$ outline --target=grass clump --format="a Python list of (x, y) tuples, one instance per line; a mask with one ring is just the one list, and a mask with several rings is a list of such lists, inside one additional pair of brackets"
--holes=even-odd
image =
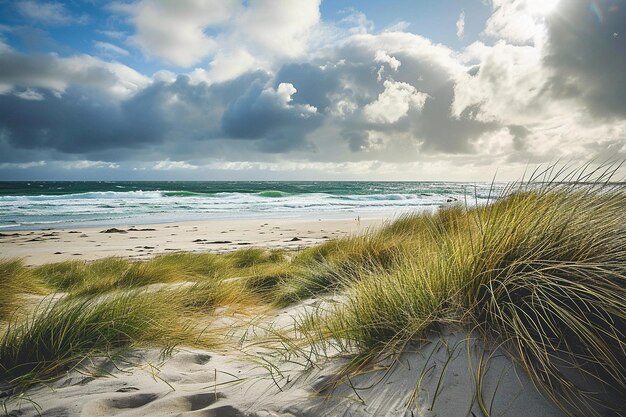
[(348, 286), (353, 281), (359, 280), (362, 276), (369, 273), (392, 270), (398, 263), (406, 249), (402, 239), (393, 240), (381, 233), (371, 233), (364, 236), (356, 236), (327, 242), (315, 247), (307, 248), (294, 257), (289, 274), (275, 293), (276, 302), (280, 305), (290, 304), (318, 294), (322, 294)]
[(40, 280), (37, 276), (33, 275), (32, 271), (24, 265), (22, 260), (0, 260), (0, 321), (7, 321), (14, 314), (21, 304), (20, 297), (26, 294), (42, 294), (48, 291)]
[[(65, 262), (47, 265), (31, 270), (18, 261), (1, 264), (23, 288), (22, 277), (40, 277), (52, 287), (65, 292), (61, 296), (45, 297), (28, 317), (14, 316), (0, 338), (0, 382), (20, 391), (35, 383), (50, 381), (85, 358), (115, 356), (137, 346), (157, 346), (169, 352), (177, 344), (200, 347), (213, 346), (219, 341), (215, 331), (206, 331), (212, 322), (215, 309), (221, 307), (243, 309), (263, 303), (257, 293), (247, 289), (243, 280), (223, 278), (243, 271), (232, 266), (233, 261), (224, 256), (180, 253), (161, 256), (147, 262), (131, 262), (117, 258), (109, 258), (89, 264), (84, 262)], [(249, 272), (261, 266), (243, 268)]]
[[(170, 344), (179, 340), (194, 343), (182, 333), (179, 319), (170, 315), (173, 309), (192, 318), (228, 304), (287, 304), (320, 294), (338, 294), (332, 308), (303, 318), (299, 329), (307, 344), (335, 340), (349, 353), (359, 352), (359, 358), (373, 358), (382, 352), (402, 350), (407, 344), (419, 341), (429, 328), (454, 323), (482, 333), (485, 338), (503, 347), (525, 368), (533, 382), (568, 413), (595, 416), (620, 414), (620, 395), (626, 391), (626, 265), (626, 192), (623, 186), (608, 184), (614, 169), (587, 173), (583, 170), (535, 176), (527, 183), (513, 184), (487, 205), (475, 207), (452, 205), (433, 212), (406, 216), (366, 235), (332, 241), (300, 252), (288, 259), (284, 252), (248, 248), (224, 255), (179, 253), (161, 256), (138, 264), (114, 258), (90, 264), (70, 262), (42, 266), (31, 272), (18, 263), (0, 263), (0, 271), (11, 278), (5, 282), (21, 281), (21, 274), (42, 280), (53, 288), (71, 293), (69, 299), (44, 308), (28, 322), (13, 324), (0, 342), (1, 369), (16, 383), (47, 378), (84, 356), (99, 355), (141, 343)], [(135, 289), (159, 283), (172, 284), (164, 296)], [(8, 291), (0, 306), (0, 313), (15, 299)]]
[(179, 312), (166, 307), (177, 301), (170, 294), (135, 291), (103, 296), (70, 298), (55, 302), (42, 302), (28, 320), (12, 323), (0, 340), (0, 369), (4, 382), (18, 389), (24, 388), (34, 383), (47, 381), (65, 371), (85, 357), (112, 356), (124, 349), (140, 345), (150, 344), (168, 348), (188, 338), (185, 327), (180, 324)]
[(65, 261), (55, 263), (45, 264), (37, 267), (33, 270), (33, 274), (45, 282), (52, 288), (58, 291), (67, 291), (83, 284), (86, 277), (86, 266), (84, 261)]
[(130, 262), (125, 259), (117, 257), (109, 257), (89, 263), (78, 260), (66, 261), (41, 265), (33, 269), (33, 274), (52, 288), (57, 291), (64, 292), (98, 292), (97, 289), (113, 285), (119, 277), (123, 275), (130, 266)]
[(181, 252), (157, 256), (150, 260), (142, 262), (133, 262), (117, 257), (110, 257), (92, 262), (78, 261), (67, 261), (42, 265), (30, 270), (24, 267), (22, 273), (31, 274), (36, 279), (45, 283), (54, 290), (79, 295), (93, 295), (121, 289), (138, 288), (154, 284), (170, 284), (184, 282), (200, 282), (208, 280), (220, 280), (230, 278), (248, 277), (252, 274), (269, 275), (276, 265), (286, 265), (288, 261), (283, 250), (267, 251), (255, 248), (247, 248), (225, 255), (205, 253), (201, 254)]
[(626, 193), (623, 186), (600, 185), (608, 179), (602, 175), (591, 180), (570, 182), (571, 176), (538, 185), (533, 182), (510, 188), (491, 204), (475, 208), (453, 207), (436, 213), (407, 216), (377, 233), (403, 247), (388, 268), (362, 268), (349, 271), (335, 270), (335, 278), (343, 288), (343, 301), (329, 314), (322, 314), (301, 331), (315, 330), (319, 340), (337, 339), (369, 358), (390, 349), (401, 350), (406, 344), (418, 340), (430, 326), (455, 323), (479, 330), (486, 338), (503, 346), (524, 366), (533, 382), (569, 414), (600, 415), (619, 415), (621, 393), (625, 392), (626, 354)]
[(242, 269), (269, 263), (282, 263), (285, 259), (284, 251), (278, 250), (267, 251), (259, 248), (247, 248), (245, 249), (241, 249), (224, 256), (230, 263), (233, 268), (238, 269)]

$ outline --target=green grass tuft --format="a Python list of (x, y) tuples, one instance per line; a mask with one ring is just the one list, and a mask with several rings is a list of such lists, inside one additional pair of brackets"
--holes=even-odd
[(12, 323), (0, 340), (0, 369), (4, 382), (19, 389), (38, 382), (48, 381), (86, 357), (111, 356), (123, 349), (143, 344), (149, 344), (167, 347), (186, 339), (186, 331), (178, 319), (178, 313), (167, 308), (166, 299), (172, 304), (171, 294), (134, 291), (103, 296), (70, 298), (58, 301), (44, 300), (28, 320)]
[(32, 272), (29, 268), (25, 267), (22, 260), (0, 260), (0, 322), (9, 320), (13, 314), (15, 314), (23, 302), (20, 300), (23, 295), (28, 294), (45, 294), (47, 290), (41, 281)]
[[(66, 262), (46, 265), (30, 270), (18, 261), (1, 261), (0, 319), (7, 319), (19, 304), (20, 293), (42, 291), (41, 283), (70, 294), (60, 302), (41, 305), (29, 320), (16, 317), (0, 341), (0, 368), (15, 386), (49, 378), (86, 356), (103, 355), (140, 344), (170, 345), (177, 343), (194, 344), (192, 320), (212, 312), (216, 307), (232, 305), (282, 306), (321, 294), (335, 295), (331, 309), (312, 312), (300, 321), (299, 332), (306, 344), (334, 341), (348, 353), (358, 353), (359, 364), (384, 352), (397, 351), (421, 339), (429, 328), (453, 323), (480, 331), (486, 339), (504, 347), (526, 370), (533, 382), (569, 414), (618, 415), (619, 400), (626, 387), (626, 189), (608, 182), (617, 168), (608, 166), (595, 171), (556, 171), (550, 168), (533, 176), (529, 182), (511, 185), (488, 205), (476, 207), (450, 205), (435, 212), (404, 216), (375, 232), (332, 241), (300, 251), (290, 258), (283, 252), (249, 248), (223, 255), (180, 253), (159, 256), (143, 263), (111, 258), (92, 263)], [(165, 284), (166, 290), (155, 291), (151, 284)]]
[[(334, 269), (334, 280), (342, 289), (342, 300), (330, 315), (325, 313), (307, 320), (302, 332), (316, 331), (318, 340), (341, 339), (348, 350), (356, 349), (368, 358), (389, 350), (398, 350), (421, 337), (430, 326), (456, 323), (480, 330), (488, 339), (503, 345), (525, 368), (535, 384), (569, 413), (582, 411), (585, 415), (602, 415), (620, 407), (619, 400), (626, 387), (623, 376), (626, 372), (626, 192), (622, 186), (607, 186), (561, 181), (539, 185), (521, 184), (487, 206), (473, 208), (456, 206), (435, 213), (405, 216), (369, 238), (373, 243), (382, 237), (402, 248), (381, 252), (382, 244), (363, 251), (366, 239), (361, 243), (362, 259), (357, 251), (349, 256), (362, 268)], [(328, 265), (334, 255), (330, 254), (323, 258)]]

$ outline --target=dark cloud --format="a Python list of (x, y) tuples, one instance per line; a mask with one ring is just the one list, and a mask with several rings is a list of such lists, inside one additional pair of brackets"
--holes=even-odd
[(159, 114), (155, 114), (155, 108), (150, 106), (150, 95), (142, 92), (127, 102), (118, 103), (106, 97), (95, 95), (91, 92), (72, 87), (62, 95), (56, 95), (40, 90), (43, 100), (25, 100), (12, 95), (0, 95), (0, 124), (6, 130), (8, 141), (16, 148), (36, 149), (34, 148), (53, 149), (70, 154), (85, 154), (103, 149), (125, 147), (138, 147), (147, 142), (160, 139), (164, 127)]
[(614, 0), (598, 0), (593, 2), (582, 0), (563, 0), (556, 11), (547, 20), (549, 39), (548, 53), (545, 58), (545, 63), (556, 70), (555, 76), (550, 81), (550, 88), (558, 97), (580, 97), (584, 99), (591, 113), (602, 117), (613, 116), (626, 117), (626, 2)]
[(122, 84), (120, 78), (105, 66), (87, 65), (85, 69), (51, 55), (26, 55), (15, 53), (0, 54), (0, 82), (12, 85), (12, 91), (0, 95), (0, 127), (4, 146), (9, 146), (13, 150), (3, 156), (5, 161), (23, 161), (26, 153), (50, 157), (54, 154), (63, 154), (110, 160), (122, 160), (143, 154), (166, 141), (173, 141), (189, 155), (193, 155), (193, 141), (213, 139), (223, 136), (221, 119), (225, 109), (239, 98), (253, 85), (267, 83), (270, 77), (265, 73), (250, 73), (230, 81), (210, 86), (204, 83), (192, 84), (188, 76), (180, 74), (174, 82), (155, 81), (128, 97), (120, 97), (111, 93)]
[(37, 54), (29, 55), (13, 52), (0, 53), (0, 83), (24, 87), (39, 87), (62, 92), (67, 85), (88, 89), (92, 88), (103, 90), (115, 86), (120, 78), (102, 62), (90, 57), (80, 57), (73, 60), (64, 60), (50, 54)]
[(296, 88), (291, 83), (280, 83), (275, 89), (266, 85), (259, 81), (255, 81), (250, 86), (247, 92), (235, 100), (224, 112), (222, 119), (222, 129), (226, 136), (237, 139), (266, 139), (262, 146), (263, 150), (269, 152), (278, 152), (296, 147), (304, 142), (306, 133), (319, 126), (321, 119), (315, 108), (307, 104), (301, 104), (294, 102), (291, 96), (296, 94)]
[(454, 83), (450, 81), (431, 92), (432, 98), (427, 101), (419, 117), (413, 124), (413, 130), (416, 136), (423, 139), (423, 146), (425, 151), (433, 153), (441, 152), (448, 153), (474, 153), (472, 142), (484, 133), (496, 130), (500, 127), (498, 123), (492, 122), (482, 122), (475, 119), (470, 113), (472, 109), (467, 109), (457, 118), (450, 115), (450, 108), (454, 99)]
[(328, 94), (331, 92), (336, 91), (341, 87), (340, 82), (334, 71), (321, 69), (319, 65), (315, 65), (308, 63), (299, 63), (297, 64), (289, 64), (282, 67), (275, 77), (274, 88), (278, 87), (278, 84), (282, 82), (291, 83), (297, 90), (293, 97), (293, 104), (309, 104), (316, 107), (319, 111), (324, 112), (331, 104)]
[(521, 151), (525, 150), (526, 146), (525, 139), (532, 133), (529, 129), (524, 126), (518, 125), (509, 125), (507, 127), (509, 132), (513, 137), (513, 148), (517, 151)]

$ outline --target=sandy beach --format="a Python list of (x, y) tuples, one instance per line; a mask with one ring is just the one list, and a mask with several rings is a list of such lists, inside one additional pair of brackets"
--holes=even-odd
[(128, 0), (116, 1), (0, 0), (0, 417), (626, 417), (626, 0), (377, 1), (373, 0)]
[[(421, 404), (420, 416), (461, 416), (468, 410), (480, 412), (472, 393), (465, 388), (474, 383), (466, 370), (482, 351), (476, 335), (448, 332), (443, 336), (434, 334), (422, 350), (408, 351), (396, 360), (387, 363), (392, 371), (375, 370), (352, 380), (360, 392), (342, 384), (335, 387), (343, 361), (318, 358), (319, 365), (313, 369), (293, 364), (303, 358), (304, 352), (293, 362), (279, 360), (281, 350), (256, 346), (268, 331), (288, 331), (303, 313), (316, 310), (329, 301), (308, 300), (284, 309), (263, 312), (259, 309), (253, 325), (248, 324), (257, 313), (242, 315), (228, 309), (222, 310), (213, 321), (212, 327), (224, 334), (223, 326), (230, 327), (224, 346), (216, 351), (180, 347), (167, 359), (161, 358), (159, 349), (140, 349), (130, 352), (119, 362), (103, 359), (86, 363), (53, 383), (34, 388), (26, 394), (33, 402), (16, 397), (7, 404), (10, 415), (30, 416), (43, 415), (72, 416), (133, 416), (290, 417), (403, 415), (411, 401)], [(231, 252), (244, 246), (295, 251), (336, 238), (360, 234), (380, 227), (385, 220), (380, 218), (358, 219), (259, 219), (202, 221), (147, 225), (8, 232), (0, 235), (0, 251), (3, 257), (24, 259), (25, 263), (32, 266), (67, 260), (95, 260), (112, 256), (136, 260), (146, 260), (157, 255), (175, 252)], [(535, 416), (561, 416), (559, 410), (542, 399), (527, 377), (519, 377), (520, 370), (499, 351), (491, 365), (490, 378), (508, 376), (504, 383), (489, 385), (488, 390), (500, 390), (493, 412), (513, 410), (513, 415), (521, 415), (530, 402)], [(248, 331), (258, 336), (241, 344), (239, 338)], [(415, 393), (417, 379), (423, 381), (419, 391)], [(273, 372), (262, 360), (277, 367)], [(472, 355), (468, 358), (464, 349), (471, 349)], [(104, 372), (109, 377), (93, 377)], [(377, 380), (384, 380), (384, 386), (378, 386)], [(451, 356), (451, 365), (443, 368)]]
[(310, 220), (300, 219), (286, 219), (263, 218), (255, 219), (195, 221), (159, 224), (120, 224), (114, 227), (82, 228), (24, 231), (8, 231), (0, 232), (0, 258), (22, 258), (28, 266), (68, 260), (85, 260), (90, 261), (112, 256), (136, 260), (148, 259), (159, 254), (183, 251), (188, 252), (210, 252), (219, 253), (231, 251), (245, 247), (278, 248), (297, 250), (329, 240), (363, 232), (381, 225), (386, 219), (379, 218), (339, 219), (315, 218)]
[[(478, 208), (448, 205), (438, 211), (398, 219), (368, 218), (344, 219), (241, 219), (27, 231), (4, 231), (0, 236), (0, 248), (6, 293), (2, 307), (7, 330), (2, 340), (0, 362), (8, 377), (0, 380), (0, 404), (10, 416), (68, 416), (339, 417), (449, 417), (508, 416), (561, 417), (584, 410), (595, 416), (621, 416), (618, 383), (606, 385), (601, 378), (619, 374), (619, 359), (595, 374), (582, 374), (589, 358), (576, 352), (554, 359), (546, 373), (536, 365), (552, 352), (543, 344), (544, 328), (528, 320), (516, 327), (507, 319), (512, 305), (527, 309), (526, 292), (516, 299), (495, 292), (485, 305), (483, 279), (489, 279), (497, 292), (503, 275), (512, 288), (528, 282), (543, 299), (550, 301), (554, 290), (576, 292), (580, 286), (574, 271), (571, 284), (559, 274), (530, 277), (507, 264), (509, 235), (518, 239), (519, 262), (531, 265), (548, 257), (571, 256), (583, 268), (588, 260), (604, 256), (604, 246), (554, 253), (546, 242), (554, 237), (524, 219), (544, 220), (541, 210), (555, 206), (551, 195), (540, 200), (531, 195), (508, 198), (509, 205)], [(621, 246), (623, 230), (598, 220), (603, 207), (572, 195), (553, 193), (563, 199), (552, 220), (573, 237), (588, 233), (583, 241), (594, 241), (598, 228), (621, 237), (613, 242)], [(623, 302), (614, 269), (623, 267), (606, 258), (606, 276), (596, 276), (581, 301), (592, 305), (600, 291), (608, 311), (618, 311)], [(598, 327), (582, 313), (577, 319), (582, 330), (568, 329), (577, 340), (620, 319), (617, 312)], [(577, 385), (562, 384), (552, 391), (540, 378), (561, 376), (561, 361), (569, 361), (566, 378)], [(606, 339), (606, 353), (619, 358), (620, 335), (617, 329)], [(524, 253), (527, 240), (544, 238), (546, 254)], [(597, 403), (576, 396), (577, 389), (597, 390)], [(605, 212), (620, 219), (624, 214), (617, 204)], [(581, 217), (577, 222), (559, 214), (572, 212)], [(531, 346), (541, 356), (527, 356)], [(622, 193), (611, 197), (622, 204)], [(510, 223), (512, 213), (521, 220)]]
[[(564, 417), (563, 412), (540, 395), (522, 369), (508, 358), (501, 349), (488, 349), (478, 336), (459, 329), (429, 334), (427, 342), (406, 351), (400, 355), (348, 380), (339, 374), (348, 361), (344, 358), (319, 358), (315, 367), (304, 367), (297, 364), (308, 354), (316, 357), (312, 350), (288, 362), (277, 360), (280, 350), (265, 349), (258, 347), (258, 338), (238, 348), (211, 351), (188, 348), (177, 349), (173, 356), (163, 361), (157, 349), (140, 349), (127, 354), (123, 361), (98, 360), (68, 374), (50, 385), (37, 387), (28, 393), (28, 399), (18, 398), (8, 404), (14, 416), (104, 416), (263, 417), (448, 417), (484, 416), (475, 395), (477, 383), (470, 369), (478, 367), (482, 356), (489, 356), (489, 363), (483, 370), (482, 392), (491, 416), (505, 416)], [(255, 326), (259, 334), (271, 326), (288, 327), (299, 314), (319, 307), (319, 301), (309, 301), (258, 319)]]

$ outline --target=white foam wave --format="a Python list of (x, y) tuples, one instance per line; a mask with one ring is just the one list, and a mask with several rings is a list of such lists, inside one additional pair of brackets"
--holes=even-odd
[[(385, 212), (390, 214), (439, 206), (451, 200), (464, 201), (466, 196), (459, 187), (450, 187), (443, 193), (440, 188), (427, 193), (400, 193), (353, 195), (335, 195), (324, 193), (313, 193), (266, 197), (256, 193), (218, 193), (211, 195), (174, 195), (168, 191), (117, 191), (91, 192), (80, 194), (24, 196), (0, 196), (0, 227), (5, 228), (24, 226), (29, 227), (71, 224), (93, 224), (107, 220), (125, 219), (132, 221), (158, 218), (162, 221), (182, 218), (245, 217), (270, 214), (299, 215), (326, 213), (338, 214), (351, 213)], [(472, 196), (467, 196), (469, 203), (475, 202)], [(477, 202), (484, 202), (480, 197)]]

